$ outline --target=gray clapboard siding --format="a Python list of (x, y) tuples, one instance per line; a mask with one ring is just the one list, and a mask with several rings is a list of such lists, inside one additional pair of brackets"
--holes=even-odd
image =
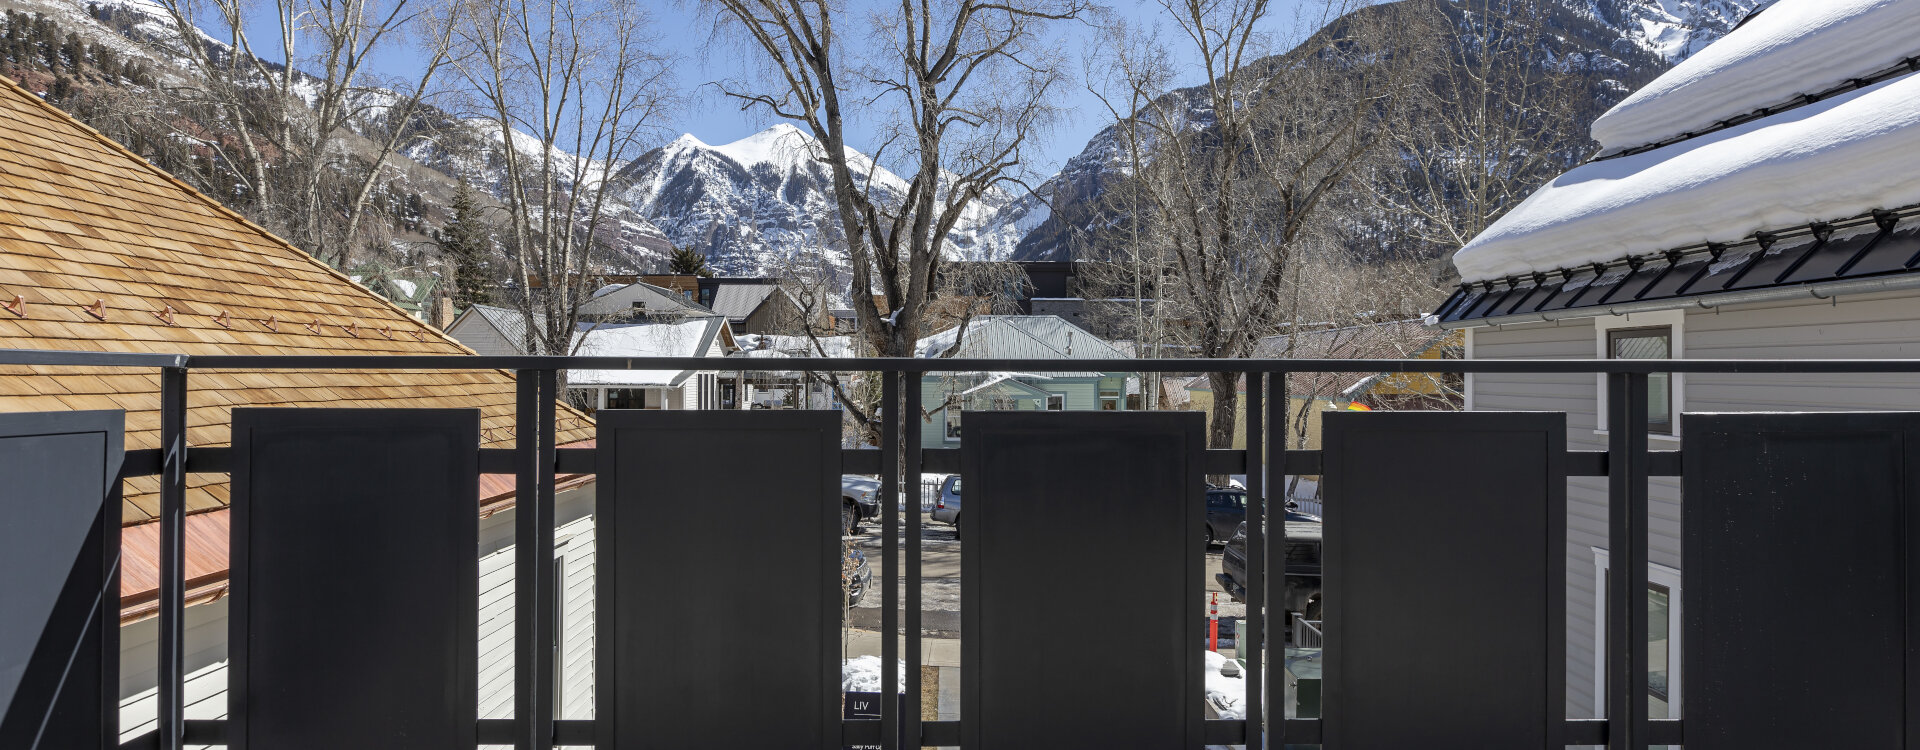
[[(1567, 663), (1566, 707), (1569, 718), (1596, 717), (1594, 680), (1596, 626), (1595, 595), (1597, 588), (1592, 547), (1605, 548), (1608, 528), (1605, 479), (1581, 477), (1568, 480), (1568, 532), (1565, 561), (1568, 611), (1565, 644)], [(1471, 387), (1475, 409), (1492, 411), (1558, 411), (1567, 413), (1569, 449), (1594, 450), (1604, 448), (1604, 439), (1593, 432), (1597, 423), (1597, 379), (1591, 374), (1554, 375), (1475, 374)], [(1475, 359), (1591, 359), (1595, 358), (1594, 329), (1590, 320), (1475, 329), (1469, 356)], [(1677, 555), (1677, 527), (1671, 548)], [(1677, 518), (1677, 506), (1668, 513)]]
[[(1691, 359), (1781, 358), (1796, 359), (1865, 358), (1920, 358), (1920, 295), (1892, 293), (1829, 301), (1810, 298), (1710, 309), (1688, 308), (1682, 327), (1684, 349), (1675, 356)], [(1683, 412), (1920, 410), (1920, 377), (1894, 375), (1695, 375), (1685, 376)], [(1568, 716), (1593, 716), (1597, 582), (1591, 548), (1607, 548), (1606, 481), (1599, 478), (1576, 478), (1569, 481), (1568, 595)], [(1605, 436), (1596, 432), (1598, 379), (1591, 375), (1561, 376), (1475, 375), (1471, 388), (1476, 409), (1567, 411), (1570, 449), (1604, 450)], [(1478, 359), (1591, 359), (1597, 351), (1593, 318), (1474, 330), (1471, 357)], [(1680, 491), (1676, 478), (1653, 478), (1649, 493), (1649, 554), (1654, 564), (1679, 567)], [(1672, 439), (1654, 439), (1653, 450), (1677, 449)]]

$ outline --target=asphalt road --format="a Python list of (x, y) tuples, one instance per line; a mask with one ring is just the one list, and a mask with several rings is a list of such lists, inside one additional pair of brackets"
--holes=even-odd
[[(952, 527), (923, 518), (922, 565), (922, 631), (927, 638), (956, 638), (961, 633), (960, 598), (962, 544)], [(883, 545), (878, 523), (867, 523), (854, 539), (855, 545), (866, 554), (874, 575), (874, 584), (852, 612), (851, 627), (868, 631), (881, 628), (883, 598), (881, 588)], [(1220, 570), (1221, 548), (1208, 549), (1204, 572), (1207, 592), (1223, 592), (1214, 577)], [(1240, 617), (1245, 615), (1245, 604), (1234, 603), (1224, 592), (1218, 596), (1220, 617)], [(1036, 558), (1033, 580), (1039, 585), (1055, 585), (1053, 571), (1040, 565)], [(904, 576), (906, 559), (902, 550), (900, 565)], [(905, 593), (903, 584), (900, 598), (904, 607)], [(1201, 614), (1206, 612), (1207, 602), (1201, 602)]]

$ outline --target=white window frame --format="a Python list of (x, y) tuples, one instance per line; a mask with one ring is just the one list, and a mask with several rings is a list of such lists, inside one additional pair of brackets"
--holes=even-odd
[[(1680, 669), (1683, 643), (1682, 629), (1684, 601), (1681, 570), (1649, 561), (1648, 583), (1665, 587), (1669, 593), (1668, 628), (1668, 712), (1674, 719), (1683, 717), (1681, 684), (1685, 676)], [(1595, 600), (1594, 683), (1594, 716), (1606, 718), (1606, 694), (1605, 690), (1607, 629), (1606, 584), (1610, 560), (1609, 549), (1591, 546), (1594, 563)]]
[(1045, 399), (1044, 409), (1048, 411), (1063, 411), (1065, 408), (1065, 396), (1061, 394), (1049, 394)]
[[(1686, 359), (1684, 323), (1686, 316), (1686, 310), (1663, 310), (1612, 316), (1594, 318), (1595, 331), (1594, 335), (1596, 360), (1611, 360), (1609, 333), (1616, 329), (1667, 326), (1671, 333), (1670, 346), (1673, 359)], [(1650, 441), (1678, 442), (1680, 435), (1680, 416), (1685, 410), (1685, 374), (1672, 372), (1671, 416), (1672, 434), (1648, 433)], [(1596, 373), (1596, 435), (1606, 435), (1608, 431), (1608, 391), (1605, 373)]]
[[(1464, 398), (1463, 409), (1470, 412), (1476, 410), (1476, 382), (1475, 373), (1467, 372), (1463, 378)], [(1475, 333), (1476, 327), (1468, 327), (1463, 329), (1464, 359), (1469, 360), (1475, 360)]]
[(950, 396), (944, 410), (941, 424), (943, 441), (948, 442), (958, 442), (962, 439), (952, 428), (960, 418), (964, 399)]

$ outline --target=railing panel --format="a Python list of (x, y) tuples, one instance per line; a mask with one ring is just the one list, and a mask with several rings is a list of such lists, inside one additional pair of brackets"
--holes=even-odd
[(110, 748), (117, 745), (117, 707), (109, 699), (118, 685), (118, 592), (114, 566), (118, 551), (118, 473), (122, 455), (123, 411), (0, 414), (0, 593), (0, 729), (0, 747), (25, 749)]
[(467, 409), (234, 409), (233, 418), (232, 614), (228, 741), (231, 747), (279, 750), (402, 750), (472, 748), (476, 715), (477, 524), (479, 412)]
[[(1920, 638), (1914, 608), (1920, 595), (1920, 413), (1698, 414), (1683, 416), (1683, 565), (1685, 590), (1681, 685), (1687, 750), (1798, 748), (1912, 748), (1920, 745)], [(1793, 612), (1818, 613), (1819, 630), (1812, 640)]]
[(598, 416), (597, 595), (598, 636), (596, 722), (599, 747), (620, 749), (718, 747), (838, 748), (841, 744), (838, 633), (841, 615), (840, 414), (821, 411), (601, 411)]
[[(963, 419), (962, 460), (967, 492), (966, 546), (962, 559), (962, 745), (973, 748), (1199, 748), (1203, 738), (1202, 526), (1204, 522), (1203, 417), (1198, 413), (969, 412)], [(1063, 626), (1075, 632), (1071, 648), (1049, 635)]]
[(1414, 747), (1559, 747), (1564, 730), (1564, 571), (1566, 522), (1565, 417), (1558, 413), (1399, 413), (1328, 413), (1323, 422), (1325, 476), (1324, 741), (1345, 750), (1384, 750)]

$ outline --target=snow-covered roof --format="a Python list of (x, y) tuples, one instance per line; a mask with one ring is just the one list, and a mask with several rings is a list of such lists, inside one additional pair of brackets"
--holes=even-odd
[(1055, 359), (1113, 359), (1128, 358), (1126, 354), (1089, 331), (1054, 315), (981, 315), (969, 321), (965, 336), (961, 336), (957, 327), (921, 339), (916, 345), (916, 356), (929, 358), (941, 356), (959, 340), (960, 351), (953, 356), (968, 358)]
[[(575, 338), (575, 356), (644, 358), (649, 357), (706, 357), (726, 321), (716, 316), (679, 321), (615, 325), (582, 324)], [(569, 384), (582, 386), (651, 387), (679, 385), (693, 371), (657, 370), (596, 370), (575, 369), (567, 371)]]
[(1788, 105), (1803, 95), (1818, 94), (1897, 67), (1904, 68), (1920, 51), (1914, 32), (1920, 28), (1920, 3), (1912, 0), (1782, 0), (1753, 16), (1720, 40), (1687, 59), (1619, 103), (1592, 124), (1591, 133), (1605, 155), (1707, 131), (1721, 123), (1767, 109)]
[(738, 322), (752, 315), (766, 300), (777, 292), (785, 293), (778, 284), (753, 282), (751, 283), (721, 283), (715, 287), (710, 308), (716, 313)]
[(1748, 123), (1648, 151), (1585, 164), (1551, 181), (1456, 253), (1453, 260), (1464, 281), (1472, 282), (1603, 263), (1706, 243), (1730, 243), (1762, 232), (1857, 216), (1876, 210), (1920, 205), (1920, 201), (1920, 75), (1908, 75)]
[(771, 356), (809, 358), (819, 357), (834, 358), (853, 358), (853, 339), (849, 336), (826, 336), (814, 337), (791, 335), (753, 334), (740, 334), (735, 337), (740, 350), (735, 356), (754, 357), (766, 357)]

